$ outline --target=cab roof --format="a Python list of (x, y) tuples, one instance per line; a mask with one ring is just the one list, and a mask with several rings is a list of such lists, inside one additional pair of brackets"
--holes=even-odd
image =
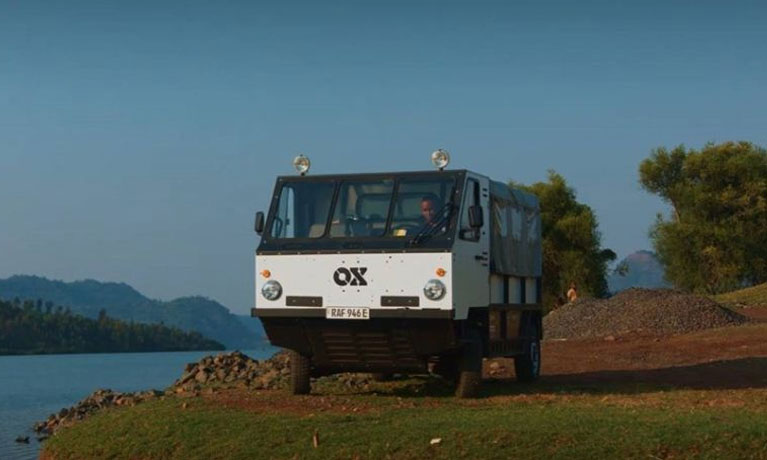
[[(285, 181), (304, 180), (308, 181), (315, 180), (328, 180), (354, 178), (360, 178), (397, 177), (420, 176), (431, 175), (429, 176), (450, 175), (464, 175), (470, 171), (463, 169), (452, 169), (443, 171), (435, 170), (409, 171), (385, 172), (363, 173), (320, 174), (308, 174), (303, 176), (299, 175), (286, 175), (278, 176), (278, 181)], [(481, 175), (476, 173), (471, 174)]]

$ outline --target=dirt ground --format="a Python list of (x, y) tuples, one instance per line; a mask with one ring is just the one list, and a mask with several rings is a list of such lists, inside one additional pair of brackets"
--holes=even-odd
[[(202, 395), (217, 404), (249, 411), (271, 413), (279, 412), (308, 415), (323, 413), (369, 413), (391, 407), (423, 407), (448, 403), (477, 404), (549, 399), (553, 402), (580, 398), (624, 405), (669, 405), (758, 407), (767, 409), (767, 307), (745, 309), (741, 312), (756, 320), (753, 324), (715, 329), (695, 333), (661, 336), (632, 334), (601, 339), (544, 341), (542, 348), (542, 375), (538, 382), (526, 386), (514, 382), (513, 360), (485, 360), (484, 397), (477, 401), (453, 399), (450, 385), (435, 379), (425, 379), (410, 385), (394, 382), (391, 388), (381, 387), (343, 391), (317, 387), (311, 396), (292, 396), (281, 390), (228, 390)], [(686, 392), (684, 397), (675, 397), (671, 402), (663, 395), (671, 389)], [(380, 399), (359, 398), (359, 396), (379, 393), (397, 397)]]
[[(754, 324), (714, 329), (695, 333), (663, 336), (652, 336), (636, 334), (609, 337), (603, 339), (543, 341), (542, 349), (542, 381), (554, 384), (572, 385), (576, 384), (591, 385), (596, 383), (665, 385), (695, 389), (733, 389), (763, 387), (767, 386), (767, 307), (744, 309), (739, 311), (755, 320)], [(513, 378), (513, 362), (509, 360), (499, 360), (499, 365), (486, 362), (485, 369), (490, 378)]]

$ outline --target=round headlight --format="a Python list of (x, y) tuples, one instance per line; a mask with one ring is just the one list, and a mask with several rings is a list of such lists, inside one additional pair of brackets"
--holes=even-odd
[(293, 161), (293, 165), (296, 170), (299, 174), (303, 176), (309, 171), (311, 164), (310, 159), (302, 154), (299, 154)]
[(442, 149), (438, 149), (431, 154), (431, 160), (434, 165), (440, 170), (444, 169), (448, 164), (450, 160), (449, 155), (447, 151)]
[(427, 282), (423, 290), (426, 297), (431, 300), (438, 300), (445, 296), (446, 291), (446, 287), (440, 280), (432, 279)]
[(282, 288), (279, 282), (273, 280), (269, 280), (262, 286), (261, 291), (263, 297), (268, 300), (272, 301), (277, 300), (281, 296), (282, 292)]

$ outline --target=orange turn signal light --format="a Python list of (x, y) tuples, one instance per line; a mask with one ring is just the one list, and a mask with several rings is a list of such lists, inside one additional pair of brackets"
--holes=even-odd
[(437, 268), (436, 271), (436, 275), (440, 277), (441, 277), (445, 276), (446, 272), (446, 270), (442, 268)]
[(266, 278), (270, 278), (271, 274), (271, 273), (269, 270), (265, 269), (260, 272), (260, 273), (262, 277)]

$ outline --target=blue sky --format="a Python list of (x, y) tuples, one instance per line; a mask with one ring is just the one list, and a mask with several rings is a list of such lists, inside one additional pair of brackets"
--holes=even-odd
[(0, 277), (26, 272), (66, 280), (89, 278), (127, 282), (151, 297), (166, 299), (189, 294), (207, 295), (242, 313), (252, 304), (253, 251), (258, 241), (251, 229), (254, 211), (266, 208), (275, 175), (293, 173), (289, 162), (298, 151), (310, 155), (315, 173), (429, 169), (428, 153), (442, 146), (453, 154), (453, 167), (473, 169), (499, 180), (543, 181), (549, 168), (561, 173), (598, 215), (604, 243), (621, 256), (650, 246), (646, 231), (664, 204), (638, 187), (637, 165), (654, 147), (745, 139), (766, 146), (767, 7), (761, 2), (631, 2), (254, 2), (45, 2), (0, 0)]

